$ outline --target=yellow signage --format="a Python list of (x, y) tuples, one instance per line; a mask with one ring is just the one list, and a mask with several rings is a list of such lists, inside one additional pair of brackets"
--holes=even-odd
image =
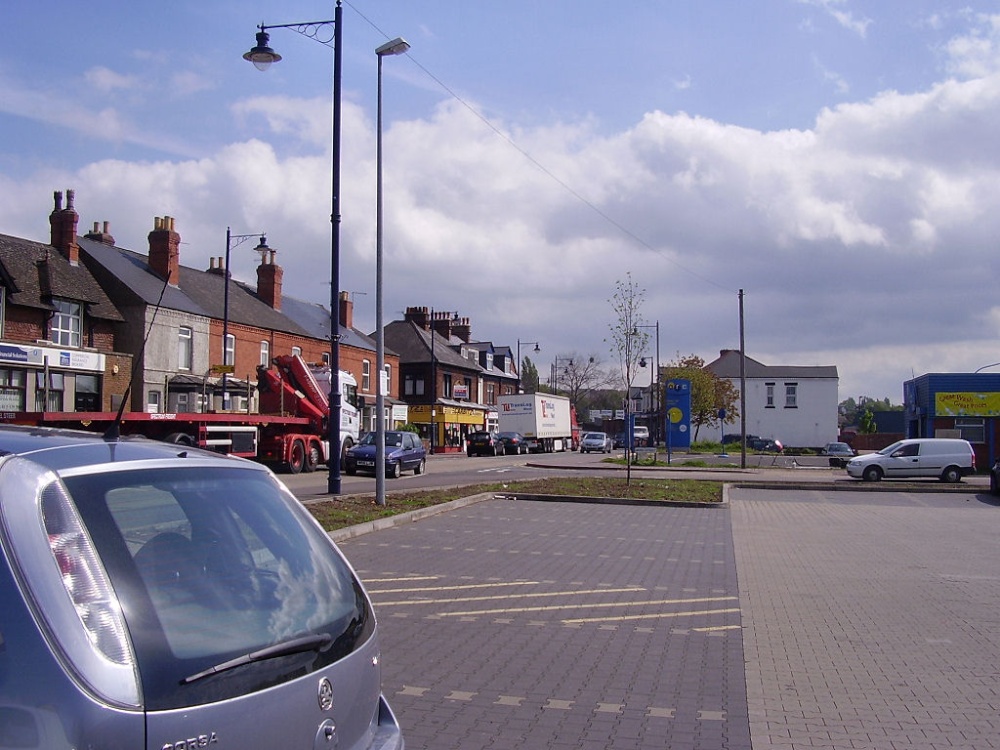
[(233, 374), (235, 370), (234, 365), (223, 365), (220, 364), (216, 365), (211, 365), (210, 372), (214, 374)]
[(985, 393), (969, 392), (945, 393), (938, 392), (935, 396), (935, 416), (950, 416), (954, 417), (965, 416), (989, 417), (1000, 416), (1000, 393), (996, 392)]

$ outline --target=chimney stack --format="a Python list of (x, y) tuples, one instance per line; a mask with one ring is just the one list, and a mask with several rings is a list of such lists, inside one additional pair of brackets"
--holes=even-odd
[(426, 307), (407, 307), (405, 314), (405, 320), (412, 323), (422, 330), (429, 330), (429, 309)]
[(116, 241), (109, 231), (109, 221), (103, 221), (103, 229), (99, 229), (99, 222), (94, 222), (92, 231), (87, 233), (85, 236), (86, 239), (94, 240), (113, 247)]
[(149, 250), (148, 264), (151, 270), (166, 280), (172, 286), (179, 286), (179, 253), (180, 235), (174, 231), (174, 217), (165, 216), (161, 217), (154, 217), (154, 229), (148, 234)]
[(465, 343), (470, 343), (471, 337), (471, 330), (470, 319), (467, 317), (462, 317), (452, 321), (451, 330), (455, 336)]
[(353, 303), (348, 292), (341, 291), (339, 295), (339, 322), (341, 326), (349, 329), (353, 329)]
[(276, 250), (270, 249), (268, 253), (262, 253), (261, 265), (257, 269), (257, 295), (263, 302), (278, 312), (281, 307), (283, 269), (275, 263)]
[(62, 193), (58, 191), (54, 192), (54, 209), (50, 215), (51, 245), (57, 249), (72, 265), (79, 265), (79, 247), (76, 239), (77, 235), (78, 215), (74, 208), (74, 198), (75, 194), (73, 190), (67, 190), (66, 194), (67, 200), (66, 209), (62, 207)]

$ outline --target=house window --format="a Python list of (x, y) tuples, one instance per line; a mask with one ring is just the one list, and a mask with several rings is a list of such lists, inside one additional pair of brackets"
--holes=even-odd
[(193, 362), (193, 330), (189, 327), (179, 327), (178, 352), (178, 369), (191, 371)]
[(45, 371), (36, 371), (35, 411), (63, 411), (64, 377), (62, 373), (49, 372), (47, 380)]
[(985, 443), (985, 418), (956, 418), (955, 423), (955, 429), (960, 431), (961, 438), (966, 440), (971, 443)]
[(175, 411), (179, 413), (185, 413), (189, 411), (189, 404), (188, 393), (184, 392), (176, 393), (176, 407)]
[(445, 373), (443, 376), (443, 397), (447, 398), (451, 398), (453, 390), (452, 385), (452, 375), (449, 373)]
[(16, 369), (0, 368), (0, 409), (7, 411), (25, 411), (26, 396), (25, 381), (25, 371)]
[(388, 363), (384, 365), (385, 377), (385, 383), (384, 392), (387, 396), (391, 391), (391, 365)]
[(86, 375), (81, 373), (76, 375), (75, 380), (75, 398), (74, 411), (79, 412), (99, 411), (100, 406), (99, 399), (99, 383), (96, 375)]
[(260, 365), (264, 367), (270, 367), (270, 349), (269, 342), (263, 339), (260, 343)]
[(413, 375), (406, 375), (404, 378), (404, 395), (412, 396), (417, 395), (423, 395), (425, 390), (424, 385), (424, 380), (415, 378)]
[(53, 301), (56, 310), (51, 319), (50, 328), (50, 339), (58, 345), (70, 347), (79, 347), (81, 343), (82, 317), (82, 306), (78, 303), (58, 299)]
[(232, 334), (227, 334), (225, 342), (224, 360), (223, 365), (234, 365), (235, 361), (235, 336)]
[(487, 352), (485, 357), (486, 367), (487, 370), (492, 370), (494, 365), (494, 358), (492, 352)]
[(765, 383), (766, 391), (766, 399), (765, 408), (775, 408), (774, 395), (775, 383)]
[(486, 403), (490, 405), (496, 404), (496, 383), (490, 382), (486, 384)]
[(362, 365), (362, 377), (361, 390), (364, 392), (371, 392), (371, 362), (368, 360), (363, 360)]
[(331, 354), (328, 352), (323, 352), (321, 359), (323, 365), (329, 367), (330, 365)]
[(146, 413), (160, 413), (160, 392), (155, 390), (150, 390), (147, 394), (147, 398)]
[(785, 383), (785, 408), (797, 408), (797, 383)]

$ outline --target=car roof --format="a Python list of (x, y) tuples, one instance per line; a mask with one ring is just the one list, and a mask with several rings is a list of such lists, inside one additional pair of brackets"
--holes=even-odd
[(101, 434), (68, 429), (10, 425), (0, 425), (0, 456), (19, 455), (56, 471), (90, 465), (146, 460), (183, 458), (193, 456), (225, 461), (238, 460), (212, 452), (186, 446), (158, 441), (136, 436), (127, 436), (106, 440)]

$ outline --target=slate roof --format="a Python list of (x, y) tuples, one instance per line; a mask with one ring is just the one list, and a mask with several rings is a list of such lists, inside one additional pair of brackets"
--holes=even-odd
[[(838, 379), (839, 375), (836, 366), (770, 366), (746, 356), (745, 372), (746, 378), (761, 379), (771, 378), (780, 379), (809, 379), (813, 378)], [(723, 350), (717, 359), (706, 365), (706, 369), (718, 376), (723, 378), (736, 379), (740, 378), (740, 352), (735, 350)]]
[(422, 329), (411, 321), (393, 321), (384, 327), (384, 342), (399, 355), (400, 364), (431, 363), (431, 336), (434, 336), (434, 359), (440, 365), (446, 365), (454, 368), (483, 372), (482, 368), (476, 363), (462, 356), (454, 350), (448, 340), (438, 334)]
[[(200, 270), (180, 265), (178, 286), (164, 286), (163, 279), (149, 268), (147, 255), (85, 238), (79, 238), (80, 250), (120, 281), (134, 299), (151, 306), (159, 304), (164, 308), (222, 320), (225, 314), (225, 278), (222, 273)], [(237, 323), (314, 339), (329, 340), (330, 312), (324, 306), (282, 295), (282, 310), (277, 311), (258, 297), (254, 286), (230, 277), (229, 292), (229, 322)], [(375, 351), (374, 341), (358, 331), (341, 326), (340, 345)]]
[(54, 309), (51, 301), (53, 297), (78, 301), (86, 304), (86, 317), (117, 322), (125, 320), (84, 264), (74, 266), (53, 246), (0, 233), (0, 272), (8, 289), (8, 300), (10, 304), (50, 311)]

